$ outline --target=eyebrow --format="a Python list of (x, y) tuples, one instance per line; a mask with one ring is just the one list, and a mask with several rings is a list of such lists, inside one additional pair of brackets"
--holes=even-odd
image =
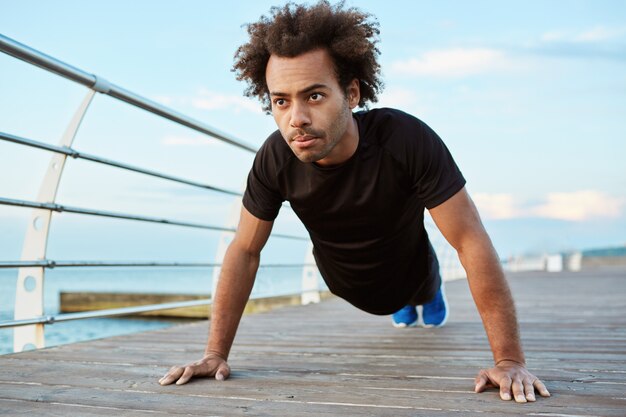
[[(314, 90), (325, 89), (329, 89), (328, 85), (319, 83), (315, 84), (313, 84), (303, 89), (296, 92), (296, 95), (301, 95), (310, 92)], [(283, 97), (288, 96), (288, 94), (282, 92), (276, 91), (272, 92), (270, 92), (270, 96), (274, 96)]]

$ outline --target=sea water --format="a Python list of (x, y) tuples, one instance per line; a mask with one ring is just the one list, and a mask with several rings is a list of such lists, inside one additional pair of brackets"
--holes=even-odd
[[(198, 267), (185, 268), (177, 267), (140, 268), (136, 267), (110, 268), (58, 268), (46, 270), (44, 288), (44, 315), (57, 315), (60, 309), (59, 302), (61, 292), (106, 292), (172, 294), (196, 294), (209, 296), (212, 288), (212, 268)], [(190, 320), (180, 319), (142, 318), (100, 318), (63, 322), (45, 326), (46, 347), (172, 326)], [(252, 295), (255, 298), (298, 293), (301, 291), (302, 267), (260, 267)], [(17, 273), (17, 269), (0, 269), (0, 321), (13, 319)], [(13, 349), (13, 329), (0, 329), (0, 354), (12, 353)]]

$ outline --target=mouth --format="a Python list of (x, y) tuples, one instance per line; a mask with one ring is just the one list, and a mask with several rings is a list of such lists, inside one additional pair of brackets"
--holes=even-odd
[(310, 135), (304, 135), (300, 136), (296, 136), (292, 138), (292, 144), (297, 147), (300, 148), (305, 148), (313, 145), (315, 141), (319, 139), (318, 137)]
[(316, 137), (312, 135), (308, 135), (308, 134), (306, 135), (302, 135), (294, 136), (292, 140), (292, 141), (299, 142), (305, 142), (316, 139)]

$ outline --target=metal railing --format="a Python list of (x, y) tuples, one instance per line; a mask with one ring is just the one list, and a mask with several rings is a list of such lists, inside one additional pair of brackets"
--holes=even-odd
[(120, 100), (164, 118), (245, 150), (254, 153), (258, 150), (254, 147), (212, 127), (191, 118), (109, 82), (103, 78), (79, 69), (0, 34), (0, 51), (46, 70), (83, 85), (97, 92), (105, 94)]
[(55, 315), (49, 315), (37, 317), (30, 319), (25, 319), (0, 322), (0, 328), (14, 328), (24, 326), (51, 324), (69, 321), (96, 318), (106, 318), (133, 315), (149, 312), (188, 307), (193, 307), (211, 304), (212, 300), (208, 298), (204, 299), (185, 301), (156, 304), (121, 308), (101, 310), (96, 310), (88, 312), (70, 313)]
[(69, 156), (75, 159), (82, 159), (127, 170), (134, 172), (159, 178), (179, 183), (193, 186), (226, 194), (236, 196), (242, 196), (242, 193), (181, 178), (154, 171), (107, 159), (98, 157), (93, 155), (77, 151), (71, 148), (51, 145), (45, 143), (8, 134), (0, 131), (0, 139), (5, 141), (62, 154)]
[[(63, 261), (41, 260), (39, 261), (0, 261), (0, 269), (7, 268), (36, 267), (44, 267), (49, 269), (58, 268), (93, 267), (191, 267), (210, 268), (220, 266), (220, 263), (184, 262), (121, 262), (117, 261), (113, 262), (95, 261)], [(315, 264), (261, 264), (258, 268), (292, 268), (304, 266), (315, 266)]]
[[(51, 203), (44, 203), (0, 197), (0, 205), (24, 207), (43, 209), (61, 213), (63, 212), (96, 216), (121, 219), (163, 224), (209, 230), (230, 232), (232, 233), (236, 232), (236, 228), (230, 227), (224, 227), (212, 225), (186, 222), (170, 219), (158, 218), (99, 210), (82, 208)], [(273, 233), (272, 236), (288, 239), (309, 241), (309, 238), (283, 234)]]
[[(212, 267), (215, 286), (225, 249), (235, 231), (239, 209), (235, 205), (226, 226), (219, 226), (132, 214), (69, 206), (56, 203), (56, 195), (67, 156), (125, 170), (240, 198), (240, 192), (194, 181), (81, 152), (73, 148), (72, 144), (82, 120), (96, 92), (104, 94), (201, 133), (229, 144), (247, 152), (256, 152), (255, 148), (227, 134), (109, 82), (103, 78), (79, 69), (0, 34), (0, 51), (89, 88), (88, 93), (75, 113), (58, 145), (52, 145), (0, 131), (0, 140), (53, 153), (50, 164), (42, 183), (37, 201), (31, 201), (0, 197), (0, 205), (21, 207), (33, 209), (23, 248), (21, 260), (0, 262), (0, 268), (18, 268), (14, 320), (0, 322), (0, 328), (14, 327), (14, 351), (20, 351), (28, 348), (44, 346), (44, 325), (66, 321), (90, 318), (121, 316), (151, 311), (211, 304), (211, 299), (187, 301), (77, 313), (50, 315), (43, 315), (43, 283), (45, 269), (66, 267)], [(165, 262), (112, 262), (90, 261), (62, 261), (46, 259), (47, 243), (52, 212), (63, 212), (203, 229), (221, 232), (215, 263)], [(302, 267), (302, 289), (300, 293), (303, 303), (318, 302), (317, 272), (309, 246), (303, 264), (285, 264), (263, 265), (260, 267)], [(309, 241), (307, 237), (273, 233), (272, 237)]]

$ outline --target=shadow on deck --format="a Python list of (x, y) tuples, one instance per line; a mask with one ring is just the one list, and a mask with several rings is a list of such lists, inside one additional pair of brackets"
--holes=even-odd
[(553, 397), (522, 405), (501, 401), (495, 390), (480, 394), (473, 393), (473, 378), (478, 370), (491, 364), (490, 351), (465, 281), (448, 282), (447, 291), (452, 310), (448, 325), (440, 329), (393, 329), (388, 317), (371, 316), (357, 310), (341, 300), (333, 299), (305, 307), (289, 307), (244, 318), (230, 358), (233, 375), (228, 381), (198, 380), (183, 386), (159, 386), (157, 380), (171, 366), (200, 358), (208, 331), (206, 322), (149, 332), (45, 349), (0, 357), (0, 415), (42, 415), (77, 416), (94, 415), (163, 416), (167, 415), (362, 416), (449, 415), (626, 416), (626, 268), (588, 270), (576, 273), (509, 273), (509, 279), (516, 299), (528, 367), (546, 383)]

